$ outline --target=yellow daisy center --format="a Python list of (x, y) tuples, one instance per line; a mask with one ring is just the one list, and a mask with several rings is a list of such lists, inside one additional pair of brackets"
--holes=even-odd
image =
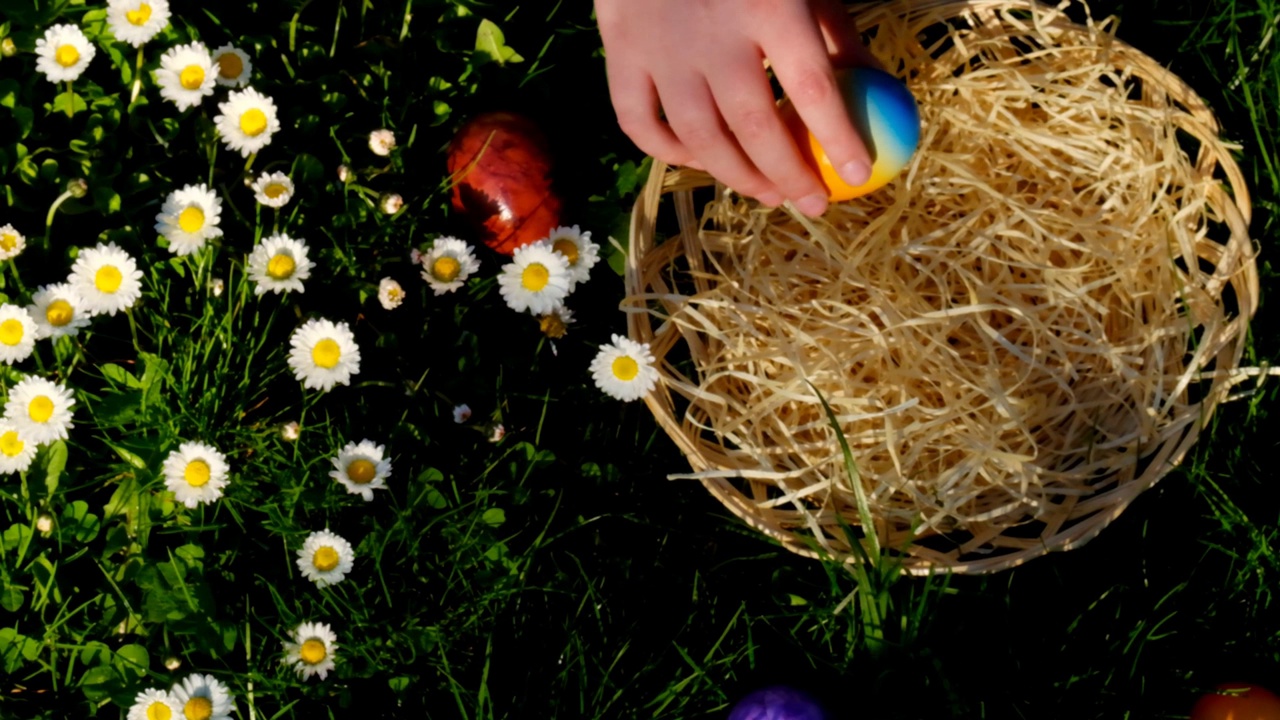
[[(146, 720), (170, 720), (172, 715), (171, 711), (168, 705), (162, 702), (157, 701), (150, 704), (146, 710)], [(148, 6), (143, 5), (144, 8)]]
[(211, 475), (210, 467), (207, 462), (198, 459), (189, 462), (186, 466), (183, 473), (184, 479), (191, 487), (201, 487), (205, 485), (209, 482)]
[(181, 86), (188, 90), (197, 90), (205, 83), (205, 72), (203, 68), (197, 65), (189, 65), (181, 71), (179, 78)]
[[(125, 16), (128, 22), (135, 26), (142, 26), (150, 19), (152, 12), (150, 5), (144, 2), (139, 5), (136, 9), (126, 11)], [(164, 720), (168, 719), (168, 710), (161, 704), (156, 703), (162, 708), (164, 708), (165, 716)]]
[(104, 265), (96, 271), (94, 279), (95, 288), (99, 291), (105, 293), (113, 293), (117, 291), (122, 283), (123, 277), (119, 269), (111, 265)]
[(23, 451), (25, 444), (14, 430), (9, 430), (0, 436), (0, 450), (6, 457), (14, 457), (18, 455)]
[(341, 349), (337, 342), (329, 338), (323, 338), (314, 345), (312, 352), (312, 358), (314, 363), (319, 367), (326, 369), (331, 369), (337, 365), (341, 358)]
[(17, 245), (17, 235), (12, 233), (4, 233), (0, 235), (0, 249), (7, 252), (15, 249)]
[(310, 638), (303, 643), (300, 649), (300, 658), (308, 664), (315, 665), (324, 661), (327, 655), (326, 649), (324, 643), (318, 639)]
[(286, 279), (292, 276), (296, 268), (296, 264), (293, 258), (289, 255), (285, 253), (279, 253), (271, 258), (267, 264), (267, 273), (269, 277), (278, 280)]
[(339, 554), (332, 547), (326, 546), (322, 546), (313, 553), (313, 566), (318, 570), (324, 572), (330, 571), (337, 567), (339, 563)]
[(549, 281), (550, 275), (549, 270), (542, 263), (531, 263), (523, 270), (521, 278), (521, 283), (524, 288), (532, 292), (538, 292), (545, 288)]
[(578, 245), (568, 238), (559, 238), (553, 242), (553, 250), (560, 253), (566, 258), (569, 265), (573, 266), (577, 264), (579, 257)]
[(432, 264), (431, 273), (436, 279), (442, 282), (453, 282), (461, 272), (461, 266), (458, 260), (449, 256), (443, 256), (436, 259)]
[(239, 78), (244, 69), (243, 61), (235, 53), (227, 52), (220, 55), (217, 59), (217, 63), (219, 67), (219, 74), (225, 79), (231, 80)]
[(71, 322), (74, 316), (74, 309), (68, 301), (61, 299), (56, 299), (47, 306), (45, 313), (47, 322), (54, 327), (61, 327), (65, 326)]
[(19, 320), (10, 318), (0, 323), (0, 342), (9, 346), (15, 346), (23, 340), (25, 334), (23, 325)]
[(639, 373), (639, 365), (633, 358), (624, 355), (617, 358), (612, 362), (611, 369), (614, 376), (619, 380), (627, 382), (634, 380)]
[(285, 194), (286, 192), (286, 188), (283, 184), (277, 183), (270, 183), (263, 189), (263, 194), (270, 199), (275, 199)]
[(376, 467), (374, 463), (369, 460), (361, 458), (351, 461), (347, 467), (347, 474), (349, 479), (353, 482), (361, 485), (366, 484), (372, 481), (376, 474)]
[(28, 413), (29, 417), (33, 422), (40, 423), (45, 423), (52, 417), (54, 410), (54, 403), (48, 396), (40, 395), (32, 399), (28, 406)]
[(264, 112), (257, 108), (252, 108), (241, 114), (239, 122), (240, 128), (242, 132), (251, 137), (255, 137), (265, 131), (268, 123), (267, 118)]
[(185, 704), (183, 710), (183, 714), (187, 720), (209, 720), (212, 716), (213, 705), (209, 698), (201, 696), (196, 696), (190, 698)]
[(558, 314), (554, 313), (550, 313), (541, 317), (539, 321), (540, 330), (548, 337), (554, 339), (558, 339), (564, 336), (567, 332), (567, 328), (564, 322)]
[(57, 63), (63, 67), (69, 67), (77, 63), (80, 57), (80, 53), (76, 47), (70, 44), (65, 44), (58, 47), (55, 53), (55, 59)]
[(205, 221), (205, 215), (202, 209), (197, 206), (189, 206), (180, 213), (178, 220), (179, 227), (186, 233), (193, 233), (197, 232), (203, 228)]

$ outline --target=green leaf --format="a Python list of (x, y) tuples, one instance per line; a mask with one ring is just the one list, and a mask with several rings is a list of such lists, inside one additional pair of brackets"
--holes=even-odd
[(73, 92), (68, 94), (64, 89), (58, 93), (50, 107), (50, 111), (54, 113), (66, 113), (69, 102), (72, 109), (72, 114), (87, 110), (88, 107), (84, 99), (78, 94)]
[(107, 363), (100, 366), (100, 370), (105, 378), (118, 385), (124, 385), (135, 389), (143, 387), (143, 383), (131, 373), (121, 366), (113, 363)]
[(121, 459), (138, 469), (145, 469), (147, 466), (146, 462), (140, 456), (125, 448), (112, 444), (108, 444), (116, 453)]
[(149, 665), (148, 653), (143, 646), (136, 644), (129, 644), (120, 648), (115, 652), (121, 661), (117, 662), (117, 668), (122, 672), (131, 671), (139, 677), (145, 676)]
[(80, 656), (80, 662), (85, 665), (105, 665), (110, 662), (112, 655), (110, 648), (105, 644), (99, 641), (90, 641), (81, 649)]
[(89, 669), (81, 678), (80, 685), (83, 692), (88, 699), (95, 702), (109, 696), (120, 683), (120, 677), (116, 670), (110, 665), (99, 665)]
[(45, 473), (45, 479), (48, 495), (53, 496), (58, 486), (60, 478), (66, 466), (68, 459), (68, 451), (65, 441), (58, 440), (44, 448), (46, 466)]
[(22, 590), (8, 582), (5, 587), (0, 590), (0, 607), (9, 612), (16, 612), (22, 607), (25, 598)]
[(7, 552), (18, 548), (27, 542), (32, 536), (32, 529), (25, 524), (12, 524), (0, 537), (0, 546)]
[(504, 510), (500, 508), (490, 508), (483, 513), (482, 520), (487, 524), (494, 527), (499, 526), (504, 523), (506, 519)]
[(483, 18), (477, 31), (476, 45), (475, 50), (482, 55), (502, 66), (509, 62), (514, 63), (522, 62), (523, 58), (512, 48), (505, 45), (505, 38), (500, 28), (491, 21)]

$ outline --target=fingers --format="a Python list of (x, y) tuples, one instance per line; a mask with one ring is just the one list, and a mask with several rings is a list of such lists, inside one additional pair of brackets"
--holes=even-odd
[(694, 156), (660, 116), (659, 96), (653, 82), (647, 74), (618, 67), (616, 63), (608, 62), (606, 68), (611, 99), (614, 105), (620, 128), (642, 151), (672, 165), (691, 165)]
[(856, 24), (842, 0), (812, 0), (812, 11), (817, 19), (825, 41), (831, 63), (835, 68), (868, 67), (883, 69), (882, 65), (862, 41), (861, 36)]

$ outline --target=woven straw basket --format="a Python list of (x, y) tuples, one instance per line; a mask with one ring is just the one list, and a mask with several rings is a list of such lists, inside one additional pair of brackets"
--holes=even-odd
[[(873, 53), (908, 85), (921, 105), (921, 147), (899, 178), (879, 192), (834, 207), (813, 221), (786, 207), (770, 210), (720, 187), (705, 173), (656, 165), (632, 216), (624, 306), (630, 339), (651, 344), (661, 380), (645, 401), (660, 425), (686, 455), (693, 472), (672, 477), (698, 480), (734, 514), (798, 554), (857, 562), (854, 544), (871, 531), (908, 573), (997, 571), (1090, 540), (1181, 460), (1232, 383), (1259, 292), (1248, 229), (1248, 190), (1208, 108), (1178, 77), (1113, 36), (1114, 22), (1090, 20), (1083, 7), (1051, 7), (1022, 0), (898, 0), (857, 12)], [(853, 455), (857, 472), (849, 473), (820, 399), (827, 399)], [(864, 491), (874, 528), (863, 527), (855, 498)]]

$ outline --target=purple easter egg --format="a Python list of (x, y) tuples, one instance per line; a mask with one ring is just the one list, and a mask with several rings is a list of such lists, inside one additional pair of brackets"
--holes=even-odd
[(786, 686), (772, 686), (752, 692), (736, 704), (729, 715), (728, 720), (825, 720), (826, 715), (819, 703), (806, 693)]

